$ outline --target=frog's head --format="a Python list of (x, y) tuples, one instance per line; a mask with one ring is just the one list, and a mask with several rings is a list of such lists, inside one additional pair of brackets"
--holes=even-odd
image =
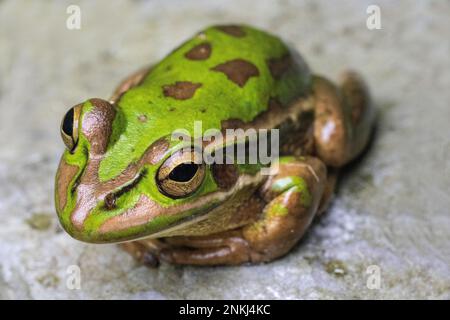
[[(171, 142), (170, 137), (164, 136), (149, 143), (143, 154), (136, 158), (132, 157), (127, 151), (114, 149), (113, 128), (120, 119), (120, 110), (107, 101), (99, 99), (91, 99), (70, 109), (64, 117), (61, 126), (61, 136), (67, 148), (62, 157), (56, 177), (56, 185), (55, 200), (57, 212), (62, 225), (69, 234), (80, 240), (88, 242), (116, 242), (136, 239), (148, 236), (159, 236), (163, 233), (190, 224), (225, 202), (243, 186), (239, 179), (238, 167), (234, 165), (206, 165), (193, 160), (195, 151), (178, 142)], [(128, 164), (119, 174), (105, 179), (100, 173), (102, 162), (109, 156), (108, 166), (113, 166), (123, 158), (128, 158)], [(134, 147), (135, 141), (128, 141)], [(123, 119), (125, 123), (129, 123), (129, 119)]]

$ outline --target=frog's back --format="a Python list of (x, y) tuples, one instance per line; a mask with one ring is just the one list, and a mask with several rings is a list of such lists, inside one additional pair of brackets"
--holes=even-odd
[(221, 127), (221, 121), (228, 119), (239, 119), (245, 122), (251, 121), (260, 113), (268, 108), (270, 99), (274, 99), (282, 105), (286, 105), (298, 96), (305, 95), (309, 89), (310, 75), (306, 64), (287, 47), (280, 39), (265, 32), (246, 26), (213, 26), (199, 33), (176, 49), (152, 69), (140, 86), (130, 90), (121, 100), (120, 107), (126, 112), (131, 110), (147, 114), (152, 133), (169, 134), (176, 128), (192, 129), (194, 121), (202, 121), (203, 129)]
[(112, 179), (125, 169), (131, 161), (137, 161), (152, 144), (162, 138), (169, 136), (177, 129), (184, 129), (194, 136), (199, 133), (194, 128), (201, 120), (202, 135), (208, 128), (222, 129), (225, 120), (225, 126), (235, 123), (236, 119), (243, 122), (250, 122), (274, 104), (276, 108), (286, 106), (296, 98), (307, 94), (310, 89), (310, 74), (306, 65), (299, 56), (292, 52), (288, 48), (279, 38), (247, 26), (215, 26), (202, 31), (177, 48), (153, 68), (140, 84), (124, 93), (116, 103), (117, 111), (106, 155), (99, 168), (99, 175), (102, 180)]

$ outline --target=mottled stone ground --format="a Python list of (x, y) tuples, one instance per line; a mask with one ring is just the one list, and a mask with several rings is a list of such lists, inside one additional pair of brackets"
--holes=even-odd
[[(366, 8), (373, 1), (341, 1), (339, 5), (326, 1), (214, 1), (96, 1), (40, 2), (0, 1), (0, 298), (124, 298), (129, 299), (200, 298), (300, 299), (305, 298), (450, 298), (450, 130), (449, 19), (450, 5), (448, 1), (376, 1), (382, 12), (382, 29), (370, 31), (366, 27)], [(199, 29), (217, 22), (247, 22), (283, 36), (302, 52), (314, 70), (334, 79), (345, 66), (361, 70), (371, 85), (379, 111), (378, 131), (371, 148), (362, 161), (348, 170), (328, 215), (316, 223), (304, 241), (288, 257), (267, 265), (227, 268), (176, 267), (163, 264), (159, 270), (150, 270), (137, 264), (126, 254), (113, 245), (87, 245), (73, 240), (59, 228), (53, 207), (53, 177), (63, 145), (59, 137), (59, 122), (68, 107), (88, 97), (108, 97), (116, 83), (131, 71), (158, 59)], [(78, 3), (82, 10), (82, 30), (69, 32), (65, 26), (67, 4)], [(81, 290), (69, 290), (66, 285), (67, 269), (71, 264), (81, 267)], [(369, 265), (377, 265), (381, 272), (381, 288), (372, 290), (366, 287)]]

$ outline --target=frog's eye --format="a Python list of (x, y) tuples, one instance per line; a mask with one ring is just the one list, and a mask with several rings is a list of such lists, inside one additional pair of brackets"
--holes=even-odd
[(179, 151), (166, 160), (160, 168), (157, 175), (157, 183), (160, 190), (166, 195), (172, 198), (179, 198), (188, 196), (197, 190), (203, 182), (205, 175), (205, 164), (198, 164), (194, 162), (195, 151)]
[(81, 105), (78, 105), (71, 108), (65, 115), (61, 123), (60, 131), (62, 139), (69, 151), (73, 151), (78, 141), (78, 127), (79, 119), (81, 112)]

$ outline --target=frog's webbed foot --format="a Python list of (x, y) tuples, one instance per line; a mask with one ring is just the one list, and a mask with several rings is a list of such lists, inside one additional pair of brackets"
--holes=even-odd
[(162, 250), (160, 256), (162, 260), (177, 264), (206, 265), (236, 265), (248, 262), (252, 263), (269, 261), (284, 255), (295, 245), (305, 232), (317, 211), (324, 191), (326, 179), (326, 167), (319, 159), (311, 157), (304, 157), (291, 160), (281, 159), (278, 173), (270, 177), (262, 187), (260, 193), (267, 203), (259, 219), (255, 222), (238, 229), (204, 237), (175, 237), (163, 239), (170, 246)]
[(359, 155), (367, 144), (373, 127), (374, 117), (374, 111), (369, 92), (364, 82), (359, 75), (353, 72), (345, 72), (341, 78), (341, 85), (339, 88), (323, 77), (315, 76), (313, 80), (313, 87), (314, 95), (316, 100), (315, 111), (314, 134), (316, 153), (327, 165), (335, 167), (341, 167)]

